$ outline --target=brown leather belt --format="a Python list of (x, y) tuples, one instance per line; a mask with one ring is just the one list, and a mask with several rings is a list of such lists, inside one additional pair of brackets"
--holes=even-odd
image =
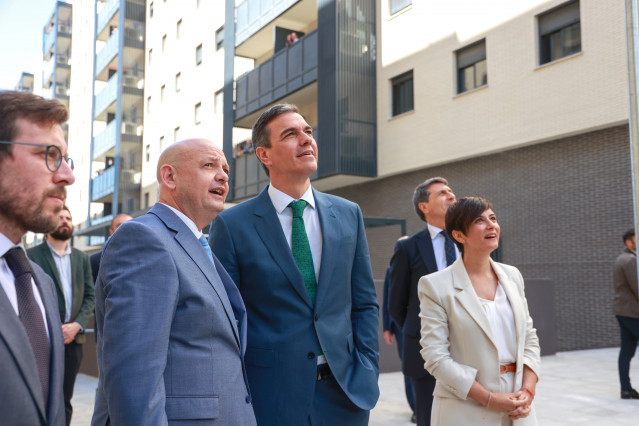
[(512, 372), (514, 373), (516, 370), (516, 365), (515, 363), (511, 363), (511, 364), (504, 365), (500, 365), (500, 373), (502, 374)]

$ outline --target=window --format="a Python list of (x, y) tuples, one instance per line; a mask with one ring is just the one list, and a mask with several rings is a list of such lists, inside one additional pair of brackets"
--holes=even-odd
[(201, 44), (196, 47), (196, 65), (199, 65), (202, 61), (202, 44)]
[(558, 7), (538, 16), (539, 39), (540, 53), (540, 64), (544, 64), (577, 53), (581, 51), (580, 18), (578, 1), (574, 1)]
[(224, 35), (224, 26), (222, 26), (216, 31), (215, 36), (216, 47), (216, 51), (221, 49), (223, 47)]
[(145, 154), (146, 162), (148, 163), (150, 160), (150, 144), (147, 144), (145, 148)]
[(148, 56), (148, 62), (150, 66), (152, 62), (152, 59), (153, 49), (151, 49), (153, 48), (149, 49)]
[(200, 117), (201, 109), (201, 102), (200, 102), (196, 104), (194, 108), (194, 114), (195, 124), (197, 125), (201, 123), (201, 115)]
[(161, 88), (160, 94), (161, 102), (165, 101), (164, 100), (164, 97), (166, 85), (162, 85)]
[(412, 70), (396, 77), (391, 80), (392, 88), (392, 116), (396, 116), (414, 109), (413, 98), (413, 72)]
[(487, 84), (486, 48), (485, 40), (480, 41), (472, 44), (461, 49), (456, 52), (457, 64), (457, 94), (483, 86)]
[(144, 208), (148, 208), (149, 206), (149, 192), (146, 192), (144, 195)]
[(151, 96), (148, 96), (147, 101), (147, 113), (150, 113), (151, 111)]
[(164, 52), (165, 51), (167, 35), (165, 33), (162, 38), (161, 46), (162, 48), (162, 52)]
[(412, 0), (389, 0), (390, 12), (391, 16), (406, 8), (412, 4)]
[(179, 39), (180, 37), (182, 23), (182, 19), (181, 19), (177, 21), (176, 28), (176, 38)]
[(223, 89), (219, 89), (221, 90), (216, 91), (214, 97), (214, 113), (218, 114), (222, 114), (223, 112)]
[(150, 2), (149, 11), (149, 17), (151, 18), (153, 17), (153, 13), (154, 3), (153, 1)]
[(178, 72), (175, 77), (175, 91), (178, 92), (180, 91), (180, 84), (181, 72)]
[(174, 142), (175, 142), (179, 141), (180, 133), (180, 128), (179, 126), (174, 129)]

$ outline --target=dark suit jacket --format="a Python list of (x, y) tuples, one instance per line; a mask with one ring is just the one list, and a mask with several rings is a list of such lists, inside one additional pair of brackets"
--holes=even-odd
[(50, 383), (48, 405), (44, 402), (35, 358), (25, 330), (21, 322), (4, 291), (0, 289), (0, 425), (31, 425), (64, 426), (66, 420), (63, 399), (64, 351), (64, 343), (59, 316), (56, 308), (57, 302), (53, 283), (50, 277), (36, 264), (32, 262), (33, 276), (44, 306), (51, 345)]
[(424, 368), (424, 361), (420, 353), (420, 336), (421, 322), (419, 316), (420, 306), (417, 292), (418, 282), (421, 277), (437, 271), (437, 266), (430, 235), (428, 228), (406, 239), (398, 241), (395, 246), (395, 251), (391, 260), (390, 271), (390, 288), (389, 311), (392, 318), (402, 329), (405, 336), (403, 352), (402, 367), (404, 374), (416, 378), (420, 378), (428, 374)]
[(99, 251), (94, 253), (93, 253), (89, 256), (92, 273), (93, 283), (95, 284), (96, 281), (98, 276), (99, 271), (99, 267), (102, 255), (102, 250)]
[[(72, 307), (70, 315), (70, 322), (76, 322), (80, 324), (83, 329), (87, 327), (88, 322), (93, 315), (94, 309), (94, 287), (89, 259), (87, 255), (79, 250), (72, 248), (71, 255), (72, 289)], [(59, 273), (48, 245), (46, 241), (35, 247), (30, 248), (27, 253), (31, 260), (39, 265), (54, 281), (57, 292), (58, 305), (61, 322), (64, 322), (66, 309), (63, 291)], [(84, 343), (86, 339), (84, 332), (79, 332), (75, 339), (75, 343)]]
[(389, 305), (390, 291), (390, 267), (391, 266), (387, 267), (384, 284), (383, 291), (383, 305), (382, 309), (383, 317), (383, 331), (390, 331), (394, 336), (398, 331), (402, 331), (397, 326), (390, 315), (388, 305)]
[(322, 231), (322, 255), (315, 306), (311, 302), (266, 187), (258, 196), (222, 212), (212, 224), (209, 242), (213, 250), (237, 285), (246, 304), (249, 322), (246, 358), (247, 371), (257, 419), (261, 425), (307, 424), (312, 405), (317, 373), (316, 353), (320, 344), (334, 377), (353, 404), (362, 409), (369, 410), (374, 407), (378, 398), (378, 307), (361, 211), (356, 204), (335, 196), (313, 191)]

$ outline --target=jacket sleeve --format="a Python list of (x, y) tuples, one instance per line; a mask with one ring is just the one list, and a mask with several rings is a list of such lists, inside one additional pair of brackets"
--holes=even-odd
[(234, 241), (229, 230), (225, 219), (222, 215), (218, 215), (215, 220), (211, 223), (208, 242), (212, 251), (218, 259), (234, 282), (238, 289), (240, 288), (240, 269), (237, 258)]
[(94, 312), (94, 286), (91, 268), (89, 258), (86, 254), (82, 253), (80, 254), (81, 264), (81, 275), (82, 281), (81, 285), (83, 286), (84, 294), (80, 310), (76, 316), (72, 321), (79, 323), (83, 330), (83, 332)]
[(636, 256), (632, 256), (629, 260), (623, 264), (622, 268), (624, 277), (629, 289), (633, 294), (635, 299), (639, 298), (638, 297), (638, 286), (637, 265), (637, 261)]
[(390, 265), (386, 271), (383, 289), (382, 312), (383, 319), (382, 321), (383, 327), (383, 331), (391, 331), (391, 320), (388, 307), (389, 303), (389, 298), (390, 276)]
[(406, 319), (411, 285), (410, 280), (411, 276), (410, 271), (410, 260), (404, 244), (397, 242), (395, 246), (395, 250), (390, 262), (390, 278), (389, 301), (388, 307), (390, 315), (397, 325), (401, 328), (403, 327)]
[(516, 269), (518, 286), (523, 303), (523, 307), (525, 312), (526, 322), (524, 341), (523, 363), (526, 365), (540, 378), (541, 361), (540, 354), (540, 346), (536, 330), (533, 326), (533, 321), (530, 315), (524, 289), (524, 281), (520, 271)]

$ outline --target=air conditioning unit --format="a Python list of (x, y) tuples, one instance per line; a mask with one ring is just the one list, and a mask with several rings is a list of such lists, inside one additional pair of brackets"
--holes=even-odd
[(58, 95), (65, 96), (69, 96), (69, 88), (68, 88), (64, 86), (57, 85), (55, 88), (55, 94)]
[(124, 86), (133, 87), (137, 87), (138, 85), (138, 81), (137, 77), (129, 75), (124, 75), (123, 78), (123, 84)]
[(137, 124), (133, 123), (126, 123), (126, 122), (122, 124), (122, 133), (125, 134), (129, 134), (133, 135), (137, 134)]
[(71, 26), (68, 24), (59, 23), (58, 26), (58, 32), (68, 34), (72, 33), (71, 32)]
[(70, 60), (67, 54), (59, 54), (57, 55), (56, 56), (56, 61), (58, 64), (67, 65), (69, 64)]

